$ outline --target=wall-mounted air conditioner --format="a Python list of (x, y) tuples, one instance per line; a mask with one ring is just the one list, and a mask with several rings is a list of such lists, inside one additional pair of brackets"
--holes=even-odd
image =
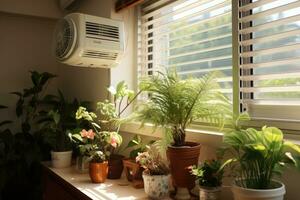
[(105, 18), (83, 14), (77, 13), (73, 13), (68, 15), (58, 22), (54, 35), (54, 52), (57, 60), (63, 63), (74, 66), (96, 67), (109, 68), (117, 65), (124, 52), (124, 27), (123, 22)]

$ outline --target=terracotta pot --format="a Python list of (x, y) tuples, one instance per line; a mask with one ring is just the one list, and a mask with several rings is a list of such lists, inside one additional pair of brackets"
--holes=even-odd
[(191, 175), (189, 168), (190, 166), (199, 164), (198, 163), (198, 159), (200, 154), (200, 144), (191, 142), (186, 142), (186, 146), (178, 147), (170, 146), (167, 151), (167, 155), (170, 162), (170, 169), (172, 177), (172, 181), (175, 188), (179, 187), (183, 188), (187, 188), (190, 190), (195, 187), (195, 176)]
[(123, 171), (123, 162), (124, 156), (120, 155), (113, 155), (109, 158), (111, 159), (108, 161), (109, 168), (108, 169), (108, 179), (120, 179), (121, 176)]
[(90, 162), (89, 165), (89, 174), (91, 179), (93, 183), (101, 183), (105, 182), (106, 178), (107, 178), (108, 170), (108, 163), (106, 160), (105, 162), (99, 163)]
[(123, 159), (123, 163), (125, 170), (126, 177), (128, 181), (132, 182), (133, 186), (136, 188), (143, 188), (144, 186), (142, 175), (144, 169), (138, 164), (135, 161), (135, 159)]

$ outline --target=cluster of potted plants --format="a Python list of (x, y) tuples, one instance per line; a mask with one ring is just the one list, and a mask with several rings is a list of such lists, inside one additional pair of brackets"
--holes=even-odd
[(183, 80), (179, 77), (175, 71), (168, 71), (166, 74), (162, 73), (146, 78), (141, 81), (141, 90), (146, 91), (149, 95), (148, 100), (137, 107), (137, 112), (142, 123), (148, 122), (154, 124), (156, 128), (159, 126), (163, 128), (164, 132), (163, 140), (160, 144), (161, 148), (165, 148), (170, 165), (170, 169), (173, 185), (176, 190), (176, 199), (190, 199), (190, 191), (195, 187), (195, 177), (190, 174), (189, 166), (197, 165), (200, 152), (200, 144), (193, 142), (188, 142), (185, 140), (186, 134), (186, 129), (193, 121), (198, 120), (204, 123), (213, 124), (221, 128), (224, 124), (230, 111), (230, 103), (218, 90), (218, 85), (215, 80), (213, 75), (207, 75), (197, 79), (191, 78)]
[[(241, 114), (234, 121), (229, 100), (218, 91), (219, 87), (212, 74), (195, 79), (191, 78), (182, 80), (174, 70), (166, 73), (159, 73), (141, 80), (140, 91), (136, 94), (128, 88), (125, 82), (121, 82), (115, 87), (107, 88), (111, 98), (97, 103), (95, 111), (91, 112), (86, 103), (75, 100), (71, 102), (66, 101), (61, 92), (56, 95), (46, 95), (42, 98), (40, 94), (48, 81), (55, 76), (47, 73), (32, 72), (33, 87), (14, 94), (19, 97), (16, 108), (16, 113), (21, 119), (22, 134), (13, 135), (6, 129), (4, 136), (16, 141), (17, 147), (25, 143), (20, 141), (26, 140), (26, 143), (33, 138), (29, 150), (42, 141), (41, 150), (34, 150), (29, 152), (38, 152), (46, 148), (51, 149), (52, 163), (54, 167), (66, 167), (71, 165), (72, 145), (79, 154), (77, 161), (77, 168), (81, 171), (89, 171), (92, 182), (101, 183), (105, 181), (107, 177), (113, 179), (120, 179), (125, 164), (127, 178), (137, 187), (144, 187), (149, 197), (158, 199), (168, 194), (168, 183), (169, 176), (175, 189), (175, 199), (190, 199), (191, 191), (194, 187), (196, 178), (199, 182), (201, 199), (218, 199), (225, 167), (229, 165), (233, 169), (230, 173), (235, 179), (232, 189), (235, 200), (270, 199), (282, 200), (286, 190), (282, 183), (274, 180), (275, 175), (279, 174), (286, 165), (293, 165), (300, 169), (300, 147), (288, 141), (284, 141), (282, 131), (275, 127), (264, 127), (260, 130), (240, 126), (240, 120), (249, 120), (248, 114)], [(224, 145), (221, 149), (224, 156), (230, 152), (229, 159), (223, 163), (219, 160), (206, 161), (197, 168), (201, 144), (186, 141), (186, 128), (195, 120), (221, 128), (226, 124), (233, 121), (230, 131), (224, 134)], [(164, 130), (162, 140), (151, 142), (149, 146), (142, 142), (141, 136), (136, 136), (128, 143), (127, 148), (132, 148), (129, 160), (119, 154), (122, 138), (119, 132), (121, 124), (135, 118), (140, 121), (142, 126), (148, 122), (154, 124), (154, 128), (160, 127)], [(147, 100), (137, 104), (132, 115), (123, 118), (124, 113), (136, 99), (141, 92), (145, 92), (149, 95)], [(6, 149), (10, 146), (5, 140), (4, 145)], [(0, 126), (9, 123), (9, 121), (3, 121)], [(37, 131), (33, 132), (33, 128), (38, 127)], [(24, 158), (30, 158), (25, 154)]]

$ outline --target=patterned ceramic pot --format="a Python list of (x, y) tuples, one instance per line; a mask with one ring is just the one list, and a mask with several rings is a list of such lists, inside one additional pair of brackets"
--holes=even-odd
[(221, 187), (199, 187), (199, 196), (201, 200), (219, 200), (220, 198), (221, 191)]
[(144, 187), (145, 192), (148, 196), (149, 198), (154, 199), (160, 199), (168, 195), (169, 191), (169, 175), (153, 175), (153, 176), (143, 173)]

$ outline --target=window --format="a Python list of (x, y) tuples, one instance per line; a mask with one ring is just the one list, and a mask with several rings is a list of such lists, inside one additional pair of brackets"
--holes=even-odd
[(247, 111), (253, 119), (264, 123), (268, 122), (285, 129), (300, 130), (300, 0), (294, 0), (175, 0), (149, 0), (140, 6), (139, 43), (139, 76), (150, 75), (157, 69), (175, 67), (182, 78), (190, 76), (199, 77), (209, 72), (216, 71), (220, 74), (217, 80), (222, 88), (222, 92), (233, 100), (235, 109), (241, 112)]
[(257, 0), (252, 2), (244, 0), (240, 2), (239, 13), (240, 30), (239, 31), (240, 56), (241, 104), (242, 111), (247, 110), (253, 119), (263, 120), (295, 122), (300, 121), (300, 25), (300, 1), (296, 0)]
[(218, 79), (224, 93), (231, 98), (232, 94), (232, 43), (231, 10), (231, 1), (227, 0), (180, 0), (176, 1), (149, 1), (144, 4), (141, 9), (141, 58), (140, 75), (151, 75), (154, 70), (160, 70), (160, 68), (176, 68), (179, 75), (183, 78), (191, 76), (195, 77), (199, 77), (211, 71), (218, 71), (220, 75)]

